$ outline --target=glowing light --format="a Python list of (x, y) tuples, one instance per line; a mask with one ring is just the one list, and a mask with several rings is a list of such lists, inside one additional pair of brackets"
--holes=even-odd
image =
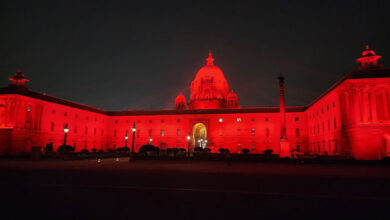
[(219, 121), (221, 124), (223, 122), (223, 118), (219, 118), (218, 122)]

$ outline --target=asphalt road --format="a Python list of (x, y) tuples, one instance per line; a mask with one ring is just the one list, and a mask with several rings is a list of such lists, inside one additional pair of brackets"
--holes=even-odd
[(180, 161), (137, 161), (130, 163), (124, 157), (118, 162), (113, 159), (106, 159), (99, 163), (95, 160), (65, 161), (0, 160), (0, 178), (1, 182), (0, 199), (0, 219), (209, 219), (385, 219), (390, 217), (390, 167), (384, 165), (310, 164), (246, 163), (234, 163), (229, 167), (222, 162)]

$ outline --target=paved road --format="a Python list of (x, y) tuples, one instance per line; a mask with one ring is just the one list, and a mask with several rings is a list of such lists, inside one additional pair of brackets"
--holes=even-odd
[(176, 161), (138, 161), (131, 163), (123, 158), (118, 162), (113, 159), (106, 159), (99, 163), (95, 160), (71, 161), (41, 161), (37, 162), (25, 160), (0, 160), (0, 174), (1, 182), (0, 199), (3, 216), (15, 219), (91, 219), (139, 219), (143, 218), (176, 219), (327, 219), (381, 219), (390, 217), (390, 166), (357, 165), (286, 164), (266, 163), (234, 163), (230, 168), (224, 162)]

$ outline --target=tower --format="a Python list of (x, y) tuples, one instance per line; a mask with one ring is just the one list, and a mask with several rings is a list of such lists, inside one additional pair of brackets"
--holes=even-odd
[(358, 58), (356, 61), (356, 62), (361, 64), (362, 65), (358, 68), (361, 69), (374, 69), (383, 68), (381, 65), (377, 64), (377, 61), (382, 58), (380, 57), (382, 56), (376, 55), (374, 51), (370, 49), (368, 45), (366, 45), (366, 49), (362, 52), (362, 57)]

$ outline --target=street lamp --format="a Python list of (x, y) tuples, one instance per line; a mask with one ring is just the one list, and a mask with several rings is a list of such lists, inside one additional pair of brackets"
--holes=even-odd
[(188, 144), (188, 151), (187, 149), (188, 153), (188, 156), (190, 156), (190, 144), (191, 136), (189, 135), (187, 136)]
[(64, 139), (63, 146), (67, 145), (66, 144), (67, 138), (67, 134), (69, 131), (68, 124), (65, 124), (64, 129), (63, 127), (64, 135)]
[(128, 133), (126, 130), (125, 141), (125, 149), (127, 147), (128, 139)]
[(149, 139), (149, 144), (151, 145), (153, 139), (152, 138), (151, 136)]
[(135, 123), (135, 122), (133, 122), (132, 133), (132, 148), (131, 152), (130, 161), (134, 158), (132, 158), (134, 154), (135, 135), (136, 130)]

